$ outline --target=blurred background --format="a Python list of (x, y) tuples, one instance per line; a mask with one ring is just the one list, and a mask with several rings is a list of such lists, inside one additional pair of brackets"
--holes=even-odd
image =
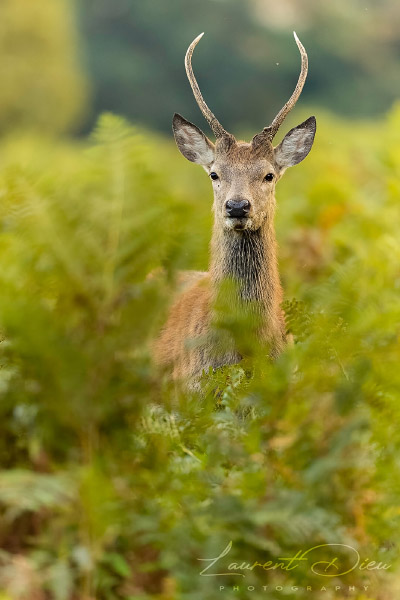
[(228, 129), (238, 131), (257, 130), (269, 123), (293, 89), (299, 70), (299, 55), (291, 33), (295, 29), (308, 50), (310, 65), (308, 80), (302, 96), (302, 105), (310, 104), (352, 119), (378, 118), (389, 110), (400, 91), (398, 68), (400, 49), (397, 27), (400, 17), (400, 6), (396, 0), (358, 0), (321, 3), (314, 0), (295, 1), (247, 0), (172, 0), (168, 2), (131, 0), (43, 0), (33, 3), (28, 0), (4, 0), (0, 8), (1, 22), (0, 34), (2, 90), (0, 97), (0, 126), (4, 130), (21, 126), (31, 126), (50, 131), (82, 134), (90, 131), (100, 112), (111, 111), (154, 130), (166, 132), (170, 130), (171, 116), (176, 110), (192, 120), (199, 120), (199, 113), (194, 104), (183, 66), (185, 50), (197, 34), (205, 30), (206, 34), (195, 54), (194, 67), (206, 99)]
[[(400, 301), (400, 247), (399, 226), (400, 178), (400, 3), (396, 0), (336, 0), (332, 3), (309, 0), (4, 0), (0, 1), (0, 536), (0, 600), (213, 600), (225, 598), (284, 600), (392, 600), (400, 596)], [(176, 291), (176, 273), (181, 269), (208, 269), (213, 193), (206, 173), (179, 155), (170, 131), (172, 115), (176, 110), (210, 133), (192, 96), (182, 63), (188, 45), (202, 30), (206, 32), (192, 60), (205, 99), (226, 128), (247, 139), (268, 124), (293, 91), (301, 64), (292, 31), (297, 31), (309, 54), (309, 75), (302, 96), (278, 136), (314, 113), (318, 122), (314, 147), (304, 162), (287, 172), (277, 187), (276, 229), (287, 327), (295, 340), (273, 364), (255, 343), (251, 323), (223, 300), (216, 307), (216, 333), (232, 336), (245, 359), (240, 364), (203, 375), (200, 392), (189, 392), (154, 368), (151, 349)], [(293, 572), (250, 570), (239, 592), (235, 576), (201, 577), (199, 559), (217, 557), (232, 540), (232, 549), (224, 564), (273, 561), (321, 545), (315, 560), (330, 562), (336, 554), (328, 544), (340, 544), (339, 559), (347, 573), (334, 572), (329, 580), (313, 573), (305, 560)], [(354, 555), (349, 546), (364, 558), (392, 566), (385, 570), (352, 569)]]

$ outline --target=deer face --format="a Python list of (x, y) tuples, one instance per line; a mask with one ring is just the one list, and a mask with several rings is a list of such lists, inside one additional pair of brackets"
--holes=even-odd
[(275, 185), (287, 168), (298, 163), (306, 157), (310, 150), (314, 139), (316, 125), (314, 116), (289, 132), (281, 143), (275, 149), (264, 131), (254, 137), (251, 143), (237, 142), (231, 134), (223, 134), (214, 145), (197, 127), (176, 114), (173, 121), (173, 131), (178, 148), (185, 157), (192, 162), (202, 165), (210, 177), (214, 193), (214, 211), (216, 223), (223, 229), (235, 231), (250, 230), (258, 230), (265, 221), (272, 221), (275, 207)]
[(306, 52), (296, 34), (293, 34), (301, 56), (301, 72), (293, 94), (276, 116), (270, 125), (252, 139), (251, 143), (237, 142), (234, 137), (225, 130), (205, 103), (193, 72), (191, 62), (193, 51), (203, 34), (199, 35), (188, 48), (185, 58), (185, 68), (195, 99), (216, 137), (215, 146), (200, 129), (176, 113), (173, 119), (173, 131), (177, 145), (181, 153), (190, 161), (202, 165), (209, 175), (214, 189), (214, 209), (216, 222), (224, 229), (233, 231), (248, 230), (258, 230), (266, 220), (273, 218), (275, 201), (274, 196), (275, 185), (287, 167), (295, 165), (306, 157), (312, 146), (316, 128), (315, 118), (311, 117), (290, 131), (276, 148), (272, 147), (272, 141), (284, 119), (297, 102), (305, 82), (308, 68), (308, 60)]

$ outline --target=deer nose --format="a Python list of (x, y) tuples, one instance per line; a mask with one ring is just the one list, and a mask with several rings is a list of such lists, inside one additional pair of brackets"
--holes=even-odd
[(250, 202), (246, 200), (228, 200), (226, 203), (226, 211), (229, 217), (236, 218), (243, 218), (247, 216), (250, 210)]

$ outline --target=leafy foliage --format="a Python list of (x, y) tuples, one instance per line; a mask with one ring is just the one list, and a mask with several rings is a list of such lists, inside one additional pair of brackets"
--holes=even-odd
[[(262, 585), (270, 585), (268, 598), (307, 598), (310, 584), (315, 598), (338, 598), (333, 586), (341, 586), (343, 598), (353, 584), (357, 600), (393, 598), (398, 537), (399, 355), (400, 288), (398, 218), (400, 155), (400, 113), (398, 107), (380, 124), (353, 127), (327, 116), (320, 118), (317, 145), (308, 159), (279, 183), (277, 224), (288, 326), (295, 341), (274, 364), (267, 361), (264, 351), (247, 340), (239, 314), (220, 320), (218, 326), (239, 333), (249, 355), (241, 364), (204, 375), (201, 392), (187, 392), (169, 381), (151, 365), (151, 345), (171, 300), (178, 268), (207, 268), (211, 192), (203, 172), (182, 160), (170, 142), (131, 127), (116, 117), (103, 115), (89, 144), (53, 143), (42, 137), (4, 139), (1, 175), (0, 370), (1, 418), (0, 455), (1, 556), (0, 585), (4, 599), (191, 599), (228, 597), (239, 584), (238, 598), (266, 597)], [(197, 560), (216, 557), (233, 541), (230, 554), (207, 572), (225, 572), (230, 563), (274, 562), (322, 544), (348, 544), (364, 557), (394, 565), (387, 571), (358, 570), (328, 579), (312, 573), (308, 562), (300, 562), (293, 571), (252, 569), (245, 576), (205, 577), (199, 574), (209, 563)], [(341, 565), (352, 566), (352, 554), (338, 549)], [(314, 551), (315, 561), (331, 560), (327, 548)]]

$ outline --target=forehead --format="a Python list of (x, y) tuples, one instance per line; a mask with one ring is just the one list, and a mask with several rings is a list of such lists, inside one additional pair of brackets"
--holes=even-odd
[(215, 160), (213, 166), (219, 169), (221, 177), (231, 177), (237, 174), (244, 175), (250, 177), (259, 178), (265, 175), (266, 169), (274, 169), (274, 158), (272, 148), (265, 147), (262, 152), (254, 149), (252, 145), (244, 142), (238, 142), (228, 150), (222, 149), (220, 150), (216, 149)]

